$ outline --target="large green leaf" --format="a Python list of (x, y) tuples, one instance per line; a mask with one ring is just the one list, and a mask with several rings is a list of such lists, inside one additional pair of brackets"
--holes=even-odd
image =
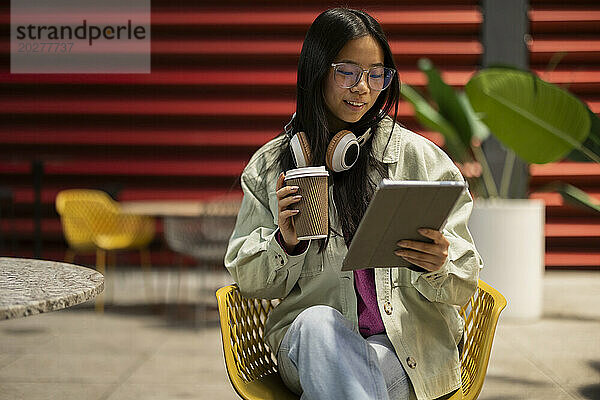
[(569, 184), (562, 182), (554, 182), (539, 189), (539, 191), (550, 192), (556, 192), (560, 194), (565, 202), (575, 207), (600, 212), (600, 202), (578, 188)]
[(590, 119), (583, 103), (563, 89), (543, 81), (532, 74), (516, 70), (491, 68), (479, 72), (467, 83), (465, 90), (474, 110), (482, 115), (483, 121), (502, 142), (527, 162), (540, 164), (561, 160), (574, 148), (581, 148), (581, 143), (588, 137), (590, 126)]
[(571, 185), (567, 184), (563, 184), (561, 188), (558, 191), (561, 195), (563, 197), (564, 201), (577, 207), (579, 207), (594, 210), (592, 211), (600, 212), (600, 204), (593, 198), (586, 193), (575, 187)]
[[(583, 142), (583, 146), (588, 149), (596, 155), (600, 156), (600, 120), (596, 114), (589, 109), (589, 107), (586, 107), (591, 121), (589, 134), (585, 142)], [(577, 149), (575, 149), (570, 153), (568, 154), (566, 158), (572, 161), (585, 162), (591, 162), (590, 158)]]
[(471, 127), (472, 132), (472, 136), (482, 142), (488, 138), (490, 134), (489, 128), (481, 121), (481, 117), (476, 113), (474, 111), (465, 93), (460, 91), (457, 95), (460, 102)]
[(404, 98), (411, 103), (414, 109), (417, 120), (424, 126), (442, 134), (445, 139), (445, 147), (451, 158), (457, 161), (464, 161), (464, 159), (467, 148), (462, 142), (458, 134), (451, 124), (435, 109), (413, 88), (406, 83), (401, 86), (401, 92)]
[(452, 124), (460, 139), (466, 146), (470, 146), (472, 135), (472, 128), (463, 106), (460, 101), (454, 89), (443, 81), (440, 74), (429, 59), (423, 58), (418, 61), (418, 66), (426, 75), (428, 79), (427, 87), (430, 95), (437, 105), (439, 113)]

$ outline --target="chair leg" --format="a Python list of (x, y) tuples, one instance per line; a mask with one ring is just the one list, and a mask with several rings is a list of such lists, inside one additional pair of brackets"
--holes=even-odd
[[(198, 262), (197, 264), (200, 270), (199, 279), (199, 289), (197, 289), (199, 294), (198, 305), (200, 311), (200, 315), (199, 320), (202, 328), (206, 328), (207, 324), (207, 317), (208, 315), (205, 300), (204, 302), (206, 284), (208, 280), (206, 274), (207, 265), (203, 262)], [(198, 314), (196, 312), (196, 317)]]
[(144, 280), (145, 290), (147, 301), (154, 299), (154, 290), (152, 290), (152, 286), (150, 281), (151, 277), (151, 261), (149, 249), (145, 248), (140, 250), (140, 256), (141, 264), (144, 274)]
[[(169, 304), (169, 296), (171, 281), (171, 272), (169, 268), (165, 271), (157, 271), (158, 281), (156, 288), (159, 298), (160, 299), (164, 300), (164, 304), (167, 305)], [(164, 292), (161, 288), (161, 282), (164, 287)], [(163, 279), (161, 272), (165, 272), (164, 277)]]
[(184, 264), (183, 257), (181, 254), (177, 253), (175, 255), (175, 263), (179, 268), (177, 288), (176, 296), (176, 300), (178, 304), (181, 304), (182, 292), (182, 280), (183, 274), (186, 269), (186, 267)]
[[(107, 254), (107, 276), (110, 281), (110, 292), (107, 291), (106, 302), (114, 306), (114, 300), (116, 288), (115, 265), (116, 267), (116, 252), (110, 250)], [(110, 299), (108, 298), (110, 294)]]
[[(97, 271), (105, 276), (105, 288), (104, 292), (108, 291), (107, 290), (105, 269), (106, 261), (106, 252), (102, 249), (96, 249), (96, 267)], [(95, 308), (97, 312), (103, 313), (104, 309), (104, 293), (100, 293), (96, 299)]]

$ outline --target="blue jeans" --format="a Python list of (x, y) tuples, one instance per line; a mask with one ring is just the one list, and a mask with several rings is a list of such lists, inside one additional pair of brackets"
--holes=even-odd
[(357, 332), (352, 329), (352, 325), (340, 312), (328, 306), (319, 305), (308, 308), (298, 315), (284, 336), (277, 355), (280, 374), (285, 384), (294, 392), (301, 395), (301, 400), (329, 399), (370, 399), (395, 400), (408, 399), (411, 391), (410, 382), (386, 334), (375, 335), (365, 339)]

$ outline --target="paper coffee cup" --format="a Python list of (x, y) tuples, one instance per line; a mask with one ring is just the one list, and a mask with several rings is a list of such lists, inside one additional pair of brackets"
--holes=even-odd
[(301, 211), (293, 217), (298, 240), (320, 239), (328, 237), (328, 173), (324, 166), (320, 167), (307, 167), (290, 170), (285, 173), (285, 184), (289, 186), (299, 186), (297, 194), (301, 194), (302, 198), (299, 202), (291, 204), (289, 209), (297, 209)]

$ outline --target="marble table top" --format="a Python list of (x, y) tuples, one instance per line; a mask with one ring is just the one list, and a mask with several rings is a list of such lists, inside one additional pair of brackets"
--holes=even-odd
[(0, 257), (0, 320), (27, 316), (34, 314), (58, 310), (78, 304), (91, 299), (102, 292), (104, 288), (104, 276), (92, 269), (62, 262), (5, 257)]

